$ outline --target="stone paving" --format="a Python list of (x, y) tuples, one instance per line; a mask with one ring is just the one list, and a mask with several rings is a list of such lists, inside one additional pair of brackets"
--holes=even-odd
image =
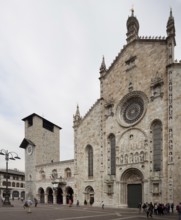
[[(97, 207), (83, 206), (78, 207), (74, 206), (70, 207), (63, 205), (46, 205), (38, 204), (38, 206), (36, 209), (33, 205), (31, 209), (32, 213), (28, 213), (26, 212), (28, 211), (23, 208), (23, 203), (20, 201), (14, 201), (11, 203), (15, 206), (13, 207), (0, 207), (0, 220), (74, 220), (72, 219), (79, 220), (124, 220), (128, 219), (133, 220), (138, 220), (147, 219), (146, 215), (143, 213), (139, 214), (137, 209), (117, 209), (109, 208), (101, 209), (101, 207)], [(158, 220), (162, 220), (164, 219), (169, 220), (173, 220), (178, 219), (178, 217), (176, 213), (172, 215), (162, 216), (153, 216), (153, 219)]]

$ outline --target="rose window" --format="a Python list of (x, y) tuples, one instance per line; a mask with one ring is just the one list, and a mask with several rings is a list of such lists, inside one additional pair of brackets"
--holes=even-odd
[(123, 109), (123, 117), (125, 121), (126, 122), (130, 124), (131, 123), (133, 123), (138, 120), (141, 116), (143, 112), (144, 108), (144, 104), (142, 99), (138, 97), (134, 97), (130, 99), (124, 104)]
[(148, 100), (146, 96), (143, 92), (139, 91), (135, 91), (128, 94), (124, 97), (123, 98), (118, 105), (116, 110), (117, 120), (120, 125), (124, 127), (128, 127), (133, 125), (137, 123), (141, 120), (144, 115), (146, 111)]

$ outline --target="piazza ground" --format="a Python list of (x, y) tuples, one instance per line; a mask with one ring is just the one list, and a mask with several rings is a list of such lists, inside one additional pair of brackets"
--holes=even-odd
[[(145, 214), (143, 213), (139, 214), (137, 209), (120, 209), (106, 208), (103, 210), (99, 207), (82, 206), (78, 207), (74, 206), (70, 207), (62, 205), (44, 205), (38, 204), (38, 206), (36, 209), (33, 205), (32, 208), (32, 213), (28, 214), (24, 209), (23, 207), (23, 203), (20, 201), (12, 201), (13, 206), (15, 207), (0, 207), (0, 220), (74, 220), (72, 219), (79, 220), (122, 220), (126, 219), (135, 220), (147, 219)], [(174, 215), (160, 216), (153, 216), (153, 219), (160, 220), (166, 219), (169, 220), (174, 220), (178, 218), (177, 213), (172, 214)]]

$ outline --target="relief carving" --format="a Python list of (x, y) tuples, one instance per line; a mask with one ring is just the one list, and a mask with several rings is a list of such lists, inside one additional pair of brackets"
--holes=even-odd
[(129, 156), (127, 154), (123, 155), (120, 155), (120, 163), (121, 165), (125, 164), (140, 163), (144, 162), (145, 158), (146, 152), (144, 153), (142, 150), (141, 152), (136, 152), (135, 154), (131, 153)]
[(140, 182), (141, 180), (141, 179), (138, 175), (134, 174), (132, 174), (128, 177), (127, 182), (129, 183)]
[(147, 145), (144, 144), (144, 141), (139, 141), (139, 139), (136, 143), (135, 140), (132, 141), (129, 141), (126, 145), (126, 143), (121, 145), (121, 152), (130, 152), (140, 150), (146, 149), (145, 148)]

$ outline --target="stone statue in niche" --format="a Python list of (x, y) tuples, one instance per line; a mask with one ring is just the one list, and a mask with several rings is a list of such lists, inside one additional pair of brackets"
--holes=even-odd
[(172, 179), (172, 173), (173, 175), (172, 169), (170, 166), (169, 173), (169, 178)]
[(140, 162), (144, 162), (144, 152), (140, 152)]
[(150, 85), (151, 89), (151, 93), (153, 94), (151, 96), (151, 100), (152, 102), (155, 98), (160, 97), (162, 98), (163, 96), (162, 88), (163, 84), (163, 77), (158, 75), (160, 74), (157, 72), (156, 71), (155, 77), (151, 79), (151, 87)]
[(120, 163), (123, 164), (123, 155), (121, 155), (120, 159)]
[(169, 152), (169, 162), (173, 162), (173, 156), (172, 152)]
[(171, 144), (169, 144), (169, 149), (172, 150), (173, 150), (173, 145)]
[(133, 154), (131, 152), (129, 159), (129, 163), (133, 163)]
[(134, 156), (134, 160), (136, 164), (137, 163), (139, 162), (139, 157), (137, 151)]
[(55, 168), (53, 171), (52, 169), (51, 179), (57, 179), (58, 177), (57, 170)]
[(40, 173), (40, 177), (41, 179), (45, 179), (45, 172), (41, 167)]
[(172, 138), (173, 136), (173, 131), (171, 127), (169, 130), (169, 138)]
[(126, 153), (125, 158), (125, 164), (129, 163), (128, 162), (128, 155)]
[(144, 154), (144, 160), (145, 160), (149, 159), (147, 158), (148, 156), (147, 152), (144, 152), (143, 156)]

